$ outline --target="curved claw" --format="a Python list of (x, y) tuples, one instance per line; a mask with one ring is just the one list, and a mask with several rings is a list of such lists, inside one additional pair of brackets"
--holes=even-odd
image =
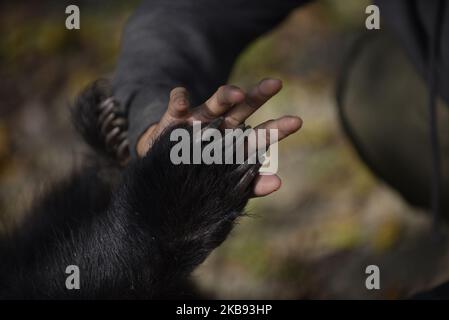
[(101, 103), (98, 108), (102, 111), (102, 110), (111, 105), (113, 106), (115, 105), (115, 101), (113, 97), (109, 97), (107, 98), (103, 101)]
[(222, 117), (220, 117), (215, 119), (209, 123), (203, 128), (201, 130), (199, 135), (194, 139), (194, 143), (200, 143), (200, 142), (209, 140), (210, 137), (211, 136), (206, 134), (207, 129), (219, 129), (219, 128), (222, 124), (224, 122), (224, 118)]
[(212, 121), (202, 129), (202, 131), (203, 133), (206, 129), (213, 128), (217, 129), (221, 126), (224, 121), (224, 117), (218, 117)]
[(102, 124), (100, 129), (102, 134), (105, 135), (107, 134), (108, 129), (110, 126), (115, 117), (114, 113), (110, 113), (106, 118)]
[(246, 171), (238, 183), (237, 182), (236, 189), (240, 192), (242, 192), (246, 190), (252, 183), (257, 176), (260, 165), (259, 165), (242, 164), (238, 169), (240, 169), (240, 167), (245, 166)]
[[(237, 154), (237, 152), (245, 142), (245, 138), (250, 136), (247, 134), (247, 130), (251, 128), (251, 126), (240, 125), (240, 126), (224, 136), (224, 142), (223, 153), (226, 157), (225, 159), (225, 163), (232, 163), (233, 158), (230, 158), (234, 156), (234, 149)], [(234, 130), (238, 129), (242, 130), (236, 135), (235, 136)], [(230, 139), (230, 137), (235, 137), (235, 144), (234, 142), (234, 138)], [(245, 150), (243, 150), (243, 151), (245, 155)]]
[(111, 144), (112, 140), (120, 133), (120, 129), (119, 127), (115, 127), (114, 129), (109, 132), (106, 136), (106, 143), (107, 145)]
[(101, 112), (98, 118), (98, 124), (101, 125), (109, 114), (112, 112), (115, 106), (114, 100), (111, 98), (109, 98), (100, 104), (99, 110)]
[(119, 118), (121, 117), (114, 119), (111, 123), (112, 126), (116, 127), (120, 127), (126, 129), (127, 129), (128, 125), (126, 118)]
[(243, 191), (250, 186), (259, 173), (259, 170), (265, 160), (265, 156), (262, 156), (259, 162), (257, 160), (257, 153), (253, 153), (246, 161), (237, 168), (235, 172), (238, 174), (243, 174), (242, 178), (241, 178), (236, 187), (238, 190)]
[(129, 154), (129, 143), (127, 139), (124, 139), (119, 146), (116, 151), (117, 155), (120, 159), (126, 158)]

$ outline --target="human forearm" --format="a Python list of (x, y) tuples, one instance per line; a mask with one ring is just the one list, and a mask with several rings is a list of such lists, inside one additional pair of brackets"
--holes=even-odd
[(122, 48), (114, 78), (114, 94), (119, 101), (128, 108), (130, 124), (129, 129), (131, 152), (134, 156), (138, 137), (152, 124), (158, 121), (167, 107), (169, 90), (181, 85), (189, 90), (192, 106), (196, 106), (210, 96), (217, 87), (226, 82), (230, 71), (237, 56), (252, 40), (275, 26), (295, 7), (308, 1), (302, 0), (275, 1), (269, 0), (232, 0), (228, 1), (214, 0), (181, 0), (167, 1), (147, 0), (141, 4), (129, 21), (123, 35)]

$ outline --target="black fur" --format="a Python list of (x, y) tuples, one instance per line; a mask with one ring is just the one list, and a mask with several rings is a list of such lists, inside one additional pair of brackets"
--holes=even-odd
[(100, 79), (85, 88), (77, 97), (75, 103), (71, 108), (72, 123), (77, 131), (88, 145), (98, 153), (99, 155), (107, 158), (111, 156), (104, 142), (104, 138), (101, 133), (98, 124), (98, 117), (99, 113), (98, 106), (101, 102), (112, 96), (110, 85), (108, 81), (104, 79)]
[[(251, 193), (251, 184), (239, 184), (243, 175), (251, 171), (256, 172), (258, 165), (248, 165), (243, 169), (237, 165), (173, 165), (169, 158), (170, 148), (175, 143), (169, 141), (170, 128), (160, 136), (144, 158), (131, 161), (121, 173), (116, 185), (110, 177), (112, 168), (101, 166), (94, 166), (81, 170), (53, 187), (33, 208), (23, 224), (0, 242), (0, 298), (64, 299), (125, 298), (169, 298), (192, 297), (187, 287), (190, 273), (218, 246), (225, 240), (235, 221), (242, 213)], [(98, 137), (95, 108), (103, 94), (96, 86), (78, 99), (74, 120), (86, 141), (103, 154), (105, 149)], [(76, 265), (80, 268), (81, 290), (67, 290), (65, 286), (65, 268), (69, 265)], [(187, 123), (178, 126), (192, 130)]]

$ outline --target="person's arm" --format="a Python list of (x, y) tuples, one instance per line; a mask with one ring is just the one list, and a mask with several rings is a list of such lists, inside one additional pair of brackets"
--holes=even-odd
[(162, 0), (145, 0), (130, 19), (124, 31), (121, 51), (113, 80), (114, 96), (128, 109), (130, 147), (132, 156), (136, 157), (136, 147), (138, 139), (150, 125), (159, 121), (166, 109), (170, 90), (178, 86), (185, 86), (190, 94), (191, 105), (195, 106), (211, 95), (216, 88), (225, 83), (236, 58), (246, 45), (265, 32), (271, 29), (284, 19), (292, 9), (309, 1), (305, 0), (285, 0), (281, 1), (265, 0)]

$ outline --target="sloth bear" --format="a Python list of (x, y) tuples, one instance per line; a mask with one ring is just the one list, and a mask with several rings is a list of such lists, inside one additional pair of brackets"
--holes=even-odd
[[(125, 167), (111, 161), (113, 154), (123, 154), (126, 146), (126, 139), (114, 150), (108, 149), (104, 133), (114, 117), (109, 117), (103, 112), (105, 102), (113, 99), (105, 84), (95, 83), (81, 93), (74, 105), (72, 114), (75, 126), (85, 141), (96, 151), (94, 159), (68, 178), (56, 184), (35, 202), (22, 224), (0, 239), (0, 299), (89, 299), (190, 298), (194, 296), (189, 276), (196, 267), (203, 262), (210, 253), (224, 241), (231, 230), (236, 219), (241, 216), (252, 192), (252, 185), (261, 163), (225, 164), (174, 165), (170, 160), (170, 150), (174, 143), (168, 137), (174, 128), (185, 128), (192, 134), (192, 126), (187, 123), (181, 123), (165, 131), (154, 143), (145, 157), (129, 161)], [(72, 265), (79, 267), (80, 281), (80, 290), (67, 290), (65, 268)], [(220, 120), (208, 123), (208, 127), (220, 128)], [(118, 132), (111, 134), (119, 138)], [(126, 125), (117, 122), (118, 127)]]

